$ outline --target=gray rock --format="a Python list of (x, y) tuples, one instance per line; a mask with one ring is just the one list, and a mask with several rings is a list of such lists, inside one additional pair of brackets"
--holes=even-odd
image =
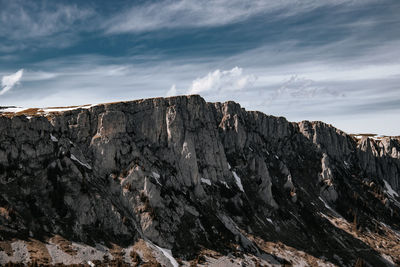
[[(398, 139), (386, 137), (380, 140), (365, 138), (359, 141), (330, 125), (320, 122), (308, 122), (292, 123), (281, 117), (268, 116), (260, 112), (246, 111), (235, 102), (207, 103), (199, 95), (159, 98), (107, 104), (33, 117), (29, 120), (24, 116), (0, 117), (0, 206), (5, 210), (0, 217), (0, 239), (37, 237), (61, 235), (68, 239), (90, 244), (104, 242), (116, 243), (126, 247), (140, 238), (172, 250), (173, 254), (184, 259), (194, 259), (202, 247), (222, 252), (262, 254), (259, 243), (255, 242), (246, 231), (263, 240), (279, 240), (302, 251), (338, 262), (332, 255), (321, 249), (327, 241), (334, 248), (337, 242), (324, 228), (346, 240), (347, 250), (343, 250), (342, 260), (350, 262), (362, 256), (373, 265), (382, 263), (381, 257), (372, 250), (362, 246), (344, 232), (339, 232), (329, 223), (320, 228), (322, 213), (339, 214), (351, 221), (355, 210), (361, 224), (371, 230), (373, 221), (381, 220), (394, 227), (400, 211), (393, 193), (385, 186), (383, 179), (399, 194), (400, 146)], [(374, 186), (366, 186), (365, 179), (374, 181)], [(359, 252), (351, 249), (356, 245), (361, 246)], [(320, 204), (319, 197), (323, 199), (326, 206)], [(202, 183), (200, 178), (207, 179), (208, 183)], [(240, 187), (233, 171), (240, 179)]]

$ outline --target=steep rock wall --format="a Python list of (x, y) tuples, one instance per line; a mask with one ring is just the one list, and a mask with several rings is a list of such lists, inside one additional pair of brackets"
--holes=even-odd
[[(30, 237), (40, 239), (55, 235), (90, 244), (102, 242), (116, 242), (122, 246), (130, 245), (141, 238), (172, 250), (173, 254), (184, 259), (194, 258), (203, 247), (226, 253), (233, 250), (244, 251), (260, 256), (260, 245), (250, 237), (257, 236), (265, 240), (276, 240), (305, 251), (317, 257), (324, 257), (335, 263), (340, 264), (335, 251), (341, 251), (340, 258), (350, 263), (361, 257), (372, 264), (387, 263), (375, 250), (333, 227), (321, 214), (328, 212), (354, 222), (359, 229), (371, 228), (379, 221), (398, 229), (400, 207), (396, 195), (390, 194), (384, 179), (395, 192), (399, 193), (399, 140), (388, 138), (378, 141), (367, 139), (359, 141), (329, 125), (319, 122), (292, 123), (281, 117), (268, 116), (260, 112), (246, 111), (235, 102), (207, 103), (197, 95), (113, 103), (28, 118), (24, 116), (0, 117), (0, 172), (1, 192), (0, 205), (5, 211), (0, 218), (2, 239)], [(352, 250), (356, 245), (362, 250)], [(328, 242), (330, 249), (323, 248)]]

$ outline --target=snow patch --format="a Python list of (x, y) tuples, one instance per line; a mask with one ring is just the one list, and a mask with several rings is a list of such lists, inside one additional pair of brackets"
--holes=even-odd
[(21, 111), (25, 110), (28, 108), (18, 107), (10, 107), (8, 108), (0, 109), (1, 114), (2, 113), (6, 112), (11, 113), (17, 113)]
[(43, 108), (38, 111), (41, 111), (46, 113), (55, 112), (61, 112), (73, 110), (80, 109), (88, 109), (96, 105), (82, 105), (80, 106), (69, 107), (51, 108)]
[(161, 184), (159, 178), (160, 180), (160, 174), (157, 173), (153, 171), (152, 174), (156, 181), (161, 187), (163, 185)]
[(29, 109), (29, 113), (32, 113), (32, 110), (36, 110), (36, 115), (45, 115), (52, 112), (61, 112), (79, 109), (88, 109), (97, 105), (80, 105), (82, 106), (64, 107), (58, 107), (40, 108), (36, 108), (32, 109), (23, 107), (9, 107), (2, 109), (0, 109), (0, 113), (24, 113), (24, 111), (28, 111)]
[(385, 186), (387, 190), (384, 191), (389, 194), (392, 197), (397, 196), (395, 197), (399, 197), (399, 196), (396, 191), (393, 190), (391, 186), (387, 181), (383, 179), (383, 180), (385, 184)]
[(391, 256), (387, 255), (382, 253), (381, 256), (383, 258), (388, 261), (388, 262), (394, 266), (395, 264)]
[(235, 181), (237, 185), (242, 192), (244, 192), (244, 189), (242, 184), (241, 181), (240, 177), (237, 175), (235, 171), (232, 171), (233, 175), (235, 179)]
[(54, 136), (51, 134), (50, 135), (51, 141), (56, 142), (58, 142), (58, 139)]
[(153, 171), (152, 174), (154, 178), (159, 179), (160, 178), (160, 174), (157, 173)]
[(210, 180), (205, 178), (201, 178), (201, 182), (206, 184), (210, 186), (211, 186), (211, 181)]
[(70, 158), (78, 163), (83, 166), (91, 170), (92, 169), (90, 165), (86, 163), (81, 162), (75, 155), (74, 156), (72, 153)]
[(75, 107), (71, 108), (47, 108), (41, 110), (46, 113), (53, 112), (61, 112), (73, 110), (78, 109), (78, 107)]
[(348, 168), (349, 168), (349, 163), (346, 161), (344, 161), (345, 167)]
[(326, 203), (322, 197), (319, 197), (319, 198), (323, 203), (325, 207), (338, 217), (343, 217), (341, 216), (332, 208)]
[(365, 135), (361, 134), (357, 134), (359, 135), (353, 135), (353, 137), (359, 140), (361, 140), (363, 138), (367, 138), (377, 141), (377, 140), (381, 140), (385, 137), (387, 136), (380, 134), (363, 134)]
[(230, 188), (226, 182), (224, 181), (219, 181), (224, 185), (226, 185), (224, 186), (228, 189), (230, 189)]
[(156, 245), (153, 245), (162, 252), (166, 258), (168, 258), (173, 267), (179, 267), (179, 264), (172, 255), (171, 250), (165, 249), (160, 247)]

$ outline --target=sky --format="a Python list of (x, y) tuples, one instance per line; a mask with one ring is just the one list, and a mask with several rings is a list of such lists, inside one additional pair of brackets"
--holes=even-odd
[(210, 102), (236, 101), (248, 110), (257, 110), (275, 116), (285, 116), (289, 121), (319, 120), (329, 123), (348, 133), (373, 133), (400, 136), (400, 0), (271, 0), (255, 1), (229, 0), (207, 1), (200, 0), (186, 1), (112, 1), (0, 0), (0, 106), (44, 107), (89, 104), (188, 94), (199, 94)]

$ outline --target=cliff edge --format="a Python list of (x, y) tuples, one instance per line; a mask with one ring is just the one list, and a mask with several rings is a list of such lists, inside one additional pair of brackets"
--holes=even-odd
[(235, 266), (265, 266), (294, 265), (353, 266), (358, 263), (373, 266), (393, 266), (400, 263), (400, 141), (396, 138), (355, 138), (325, 123), (304, 121), (299, 123), (253, 111), (247, 111), (235, 102), (208, 103), (198, 95), (158, 98), (80, 107), (2, 111), (0, 121), (0, 264), (12, 263), (52, 265), (58, 264), (172, 266), (184, 265)]

